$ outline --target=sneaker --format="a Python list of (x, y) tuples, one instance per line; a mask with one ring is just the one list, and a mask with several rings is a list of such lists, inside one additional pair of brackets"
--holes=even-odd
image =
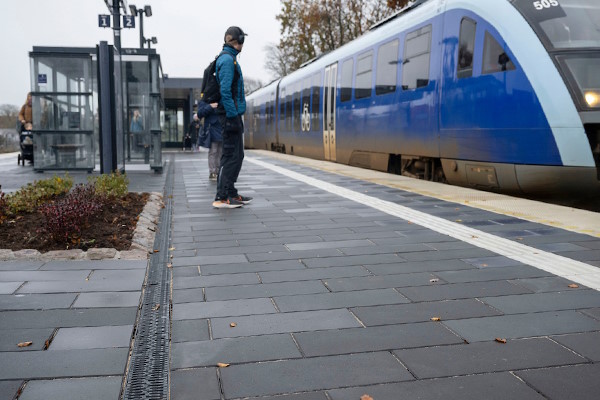
[(216, 200), (213, 203), (213, 207), (218, 208), (237, 208), (241, 207), (245, 204), (233, 198), (228, 198), (230, 199)]
[(209, 176), (209, 180), (216, 181), (218, 176), (217, 175), (216, 173), (211, 173)]
[(252, 200), (253, 199), (252, 197), (248, 197), (240, 195), (234, 197), (234, 199), (243, 204), (249, 204)]

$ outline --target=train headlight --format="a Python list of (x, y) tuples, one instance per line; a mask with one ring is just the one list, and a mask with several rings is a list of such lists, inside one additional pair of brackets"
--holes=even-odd
[(596, 92), (595, 92), (590, 91), (585, 93), (585, 99), (589, 107), (595, 107), (599, 105), (600, 105), (600, 95)]

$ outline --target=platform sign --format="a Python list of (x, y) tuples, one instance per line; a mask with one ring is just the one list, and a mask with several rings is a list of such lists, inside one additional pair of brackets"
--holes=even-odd
[(123, 27), (126, 28), (135, 28), (135, 16), (125, 15), (123, 15)]
[(47, 84), (47, 74), (38, 74), (37, 78), (37, 82), (39, 87), (45, 87)]
[(104, 28), (110, 28), (111, 26), (111, 16), (109, 15), (98, 15), (98, 26)]

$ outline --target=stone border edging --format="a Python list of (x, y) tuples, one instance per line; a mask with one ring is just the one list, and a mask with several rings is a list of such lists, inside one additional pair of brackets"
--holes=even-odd
[(162, 194), (155, 192), (151, 192), (147, 202), (138, 218), (131, 245), (129, 250), (118, 251), (113, 248), (94, 248), (90, 249), (86, 252), (80, 249), (50, 251), (45, 253), (41, 253), (37, 250), (31, 249), (26, 249), (15, 251), (8, 249), (0, 249), (0, 261), (37, 260), (93, 260), (114, 259), (137, 260), (147, 259), (149, 253), (153, 252), (154, 239), (161, 210), (164, 206)]

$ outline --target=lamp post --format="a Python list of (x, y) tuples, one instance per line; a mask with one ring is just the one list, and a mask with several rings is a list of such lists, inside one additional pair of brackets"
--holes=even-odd
[(149, 50), (151, 48), (150, 44), (157, 44), (157, 38), (155, 37), (153, 37), (151, 38), (144, 39), (147, 44)]
[(132, 15), (135, 16), (139, 15), (140, 19), (140, 48), (143, 48), (144, 46), (145, 39), (143, 33), (143, 18), (144, 14), (148, 17), (152, 16), (152, 11), (151, 6), (147, 5), (146, 4), (142, 10), (142, 8), (138, 9), (134, 4), (130, 4), (129, 7)]

